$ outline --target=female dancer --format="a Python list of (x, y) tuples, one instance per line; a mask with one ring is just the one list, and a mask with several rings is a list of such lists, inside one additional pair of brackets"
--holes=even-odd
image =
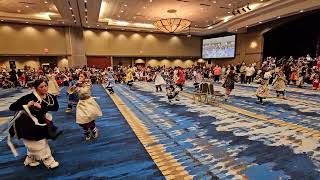
[(56, 96), (60, 94), (60, 90), (57, 82), (55, 78), (55, 74), (53, 72), (51, 68), (49, 71), (49, 74), (47, 75), (48, 83), (48, 93), (49, 93)]
[(267, 98), (269, 95), (269, 88), (268, 88), (270, 76), (268, 76), (272, 74), (268, 73), (265, 73), (264, 77), (261, 80), (261, 84), (259, 88), (257, 89), (256, 93), (257, 99), (261, 102), (259, 103), (263, 104), (263, 99)]
[(126, 73), (126, 76), (125, 81), (131, 90), (133, 84), (134, 78), (134, 77), (133, 75), (134, 71), (130, 65), (129, 68)]
[[(65, 112), (69, 113), (73, 111), (72, 110), (73, 106), (77, 105), (79, 101), (79, 98), (78, 93), (75, 89), (75, 91), (68, 93), (68, 106)], [(73, 74), (71, 79), (73, 79), (69, 82), (69, 88), (67, 89), (72, 88), (76, 88), (77, 84), (77, 80), (75, 79), (79, 79), (78, 78), (76, 74)]]
[(235, 77), (236, 75), (234, 71), (234, 67), (232, 67), (234, 66), (230, 67), (229, 73), (228, 73), (223, 85), (221, 86), (225, 88), (225, 101), (227, 101), (231, 92), (234, 88), (235, 80), (236, 82), (236, 77)]
[(35, 90), (30, 94), (26, 95), (22, 97), (12, 104), (10, 105), (9, 109), (12, 111), (20, 111), (16, 116), (12, 126), (9, 131), (11, 136), (15, 135), (19, 138), (22, 138), (24, 144), (27, 149), (27, 156), (24, 162), (24, 166), (37, 166), (41, 163), (38, 162), (41, 160), (48, 169), (55, 168), (59, 166), (59, 164), (53, 157), (48, 143), (48, 139), (55, 139), (61, 132), (57, 133), (57, 129), (53, 124), (51, 120), (52, 116), (51, 116), (46, 112), (51, 111), (57, 111), (59, 107), (56, 97), (52, 95), (48, 94), (48, 86), (44, 80), (40, 79), (41, 80), (35, 80), (34, 85)]
[(286, 78), (282, 70), (280, 70), (277, 74), (275, 79), (274, 80), (272, 84), (273, 88), (276, 90), (277, 96), (278, 97), (284, 98), (284, 96), (286, 85)]
[(80, 99), (77, 105), (76, 116), (76, 123), (83, 128), (85, 137), (84, 137), (86, 141), (90, 140), (92, 138), (96, 139), (97, 137), (98, 139), (98, 127), (97, 129), (95, 125), (95, 121), (99, 116), (103, 116), (101, 110), (99, 106), (91, 95), (91, 84), (86, 74), (87, 73), (80, 73), (79, 76), (79, 80), (78, 87), (79, 85), (78, 94)]
[(111, 94), (115, 93), (114, 92), (113, 88), (115, 84), (114, 73), (112, 69), (112, 67), (108, 67), (108, 69), (106, 75), (107, 84), (106, 82), (106, 88), (109, 92)]
[(154, 77), (155, 84), (156, 90), (157, 93), (158, 91), (162, 92), (162, 88), (161, 85), (165, 84), (165, 81), (161, 75), (162, 74), (158, 71), (160, 70), (157, 70)]

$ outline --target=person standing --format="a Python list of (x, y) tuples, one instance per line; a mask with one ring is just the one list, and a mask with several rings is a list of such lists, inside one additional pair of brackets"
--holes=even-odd
[(162, 92), (162, 88), (161, 86), (165, 84), (165, 81), (161, 75), (161, 74), (158, 69), (155, 73), (154, 80), (155, 82), (156, 92), (160, 91), (161, 92)]
[(95, 124), (95, 120), (99, 117), (103, 115), (102, 114), (100, 107), (97, 103), (93, 97), (91, 97), (91, 84), (86, 73), (81, 73), (79, 74), (78, 91), (79, 99), (80, 99), (77, 105), (76, 116), (76, 123), (80, 125), (79, 126), (83, 128), (84, 135), (84, 139), (87, 141), (93, 138), (93, 139), (97, 139), (98, 137), (98, 129)]
[(48, 143), (48, 139), (55, 139), (62, 131), (58, 132), (56, 127), (52, 124), (52, 117), (47, 111), (56, 111), (60, 108), (56, 97), (48, 93), (48, 86), (44, 80), (40, 79), (41, 80), (35, 80), (34, 85), (34, 91), (30, 94), (25, 95), (9, 106), (10, 111), (20, 111), (16, 116), (12, 126), (9, 131), (11, 136), (15, 135), (19, 138), (22, 138), (24, 144), (27, 149), (27, 156), (24, 162), (24, 166), (38, 166), (41, 160), (46, 167), (50, 169), (58, 167), (59, 163), (54, 159), (51, 153), (51, 150)]
[(272, 84), (273, 88), (276, 90), (277, 96), (278, 97), (284, 98), (286, 85), (286, 78), (282, 70), (278, 71), (280, 72), (277, 72), (276, 76)]
[(183, 86), (185, 82), (185, 74), (181, 67), (176, 68), (178, 69), (177, 72), (177, 80), (175, 81), (176, 85), (180, 88), (181, 91), (183, 91)]
[(213, 70), (214, 74), (214, 82), (219, 82), (222, 71), (221, 67), (217, 65), (216, 65)]
[(251, 83), (253, 79), (253, 75), (255, 74), (255, 69), (253, 64), (251, 65), (250, 65), (247, 67), (246, 68), (245, 72), (246, 70), (246, 83), (250, 84)]
[(127, 70), (126, 74), (125, 81), (129, 87), (131, 89), (133, 85), (134, 78), (133, 73), (134, 75), (134, 71), (130, 65), (129, 68)]
[(236, 75), (234, 71), (234, 67), (230, 67), (229, 73), (228, 73), (226, 78), (222, 86), (223, 87), (225, 88), (225, 95), (224, 100), (226, 101), (228, 100), (231, 93), (234, 88), (235, 83), (236, 79)]
[(49, 74), (47, 75), (48, 83), (48, 93), (49, 93), (56, 96), (60, 94), (60, 89), (57, 82), (55, 78), (56, 77), (51, 68), (49, 71)]
[(241, 64), (239, 71), (240, 73), (240, 78), (241, 84), (245, 84), (246, 82), (245, 77), (246, 79), (246, 66), (244, 62)]

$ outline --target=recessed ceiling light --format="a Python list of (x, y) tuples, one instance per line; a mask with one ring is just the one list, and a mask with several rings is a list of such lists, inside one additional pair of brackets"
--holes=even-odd
[(64, 22), (61, 23), (64, 24)]
[(87, 12), (87, 9), (85, 9), (85, 12)]
[(72, 14), (73, 17), (76, 15)]
[(30, 22), (25, 22), (28, 24)]
[(229, 15), (231, 12), (228, 12)]
[(280, 16), (277, 17), (278, 19), (282, 17)]
[(144, 9), (147, 7), (143, 6)]
[(0, 20), (3, 22), (5, 20)]
[(97, 26), (99, 27), (99, 23)]
[(45, 1), (43, 2), (46, 4), (49, 2)]
[(25, 7), (28, 8), (30, 6), (26, 5)]
[(261, 24), (263, 22), (260, 21), (259, 23)]
[(125, 11), (121, 10), (120, 12), (123, 13)]
[(76, 20), (73, 21), (76, 22)]
[(119, 18), (122, 16), (118, 15)]
[(300, 13), (304, 12), (304, 10), (300, 10)]
[(125, 7), (127, 7), (127, 4), (124, 4)]
[(72, 10), (72, 7), (68, 8), (71, 10)]
[(228, 4), (228, 6), (231, 6), (231, 4)]
[(213, 3), (216, 3), (216, 1), (213, 1)]
[(249, 26), (246, 26), (247, 29)]
[(21, 11), (22, 10), (18, 10), (16, 11), (20, 13)]

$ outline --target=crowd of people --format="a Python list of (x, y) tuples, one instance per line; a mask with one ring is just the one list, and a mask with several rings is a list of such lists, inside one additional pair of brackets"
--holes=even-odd
[(48, 143), (48, 139), (56, 139), (62, 132), (54, 125), (52, 116), (48, 111), (56, 111), (60, 108), (57, 98), (60, 94), (60, 86), (67, 86), (68, 100), (68, 106), (65, 112), (69, 114), (76, 105), (76, 113), (75, 122), (80, 126), (83, 131), (85, 141), (98, 138), (98, 129), (95, 124), (95, 120), (103, 114), (99, 105), (91, 95), (92, 84), (97, 83), (103, 83), (110, 94), (114, 93), (113, 87), (118, 83), (126, 83), (131, 90), (135, 81), (142, 81), (153, 82), (155, 87), (155, 91), (159, 92), (163, 91), (162, 86), (165, 86), (167, 98), (169, 102), (174, 100), (179, 101), (179, 94), (184, 88), (185, 80), (192, 80), (194, 85), (195, 91), (201, 91), (199, 84), (210, 81), (216, 85), (222, 80), (222, 85), (225, 89), (225, 94), (224, 99), (227, 101), (237, 81), (242, 84), (256, 82), (259, 86), (256, 92), (257, 99), (262, 103), (265, 98), (269, 97), (269, 84), (275, 89), (278, 97), (285, 98), (285, 90), (287, 85), (292, 85), (303, 88), (304, 84), (312, 84), (312, 89), (319, 90), (320, 57), (313, 59), (308, 56), (296, 59), (291, 57), (278, 59), (270, 57), (266, 58), (259, 70), (255, 64), (239, 63), (235, 65), (222, 66), (214, 65), (210, 67), (193, 66), (188, 68), (174, 67), (167, 67), (119, 66), (109, 67), (105, 69), (82, 67), (84, 68), (65, 68), (63, 71), (56, 67), (45, 71), (41, 69), (36, 70), (29, 67), (17, 71), (13, 70), (9, 72), (5, 69), (1, 69), (1, 88), (8, 88), (16, 87), (27, 88), (34, 88), (33, 92), (20, 98), (10, 106), (9, 110), (17, 112), (13, 119), (10, 121), (8, 131), (8, 144), (15, 155), (16, 153), (15, 149), (11, 141), (11, 137), (16, 136), (23, 139), (24, 144), (27, 149), (27, 156), (24, 162), (25, 166), (37, 166), (42, 162), (48, 168), (55, 168), (60, 165), (53, 157)]

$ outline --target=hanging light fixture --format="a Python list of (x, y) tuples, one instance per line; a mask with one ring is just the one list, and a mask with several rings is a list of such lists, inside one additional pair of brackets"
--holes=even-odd
[[(191, 25), (191, 21), (189, 20), (176, 17), (177, 18), (166, 18), (158, 20), (154, 22), (154, 26), (158, 29), (164, 32), (171, 33), (180, 32), (186, 29)], [(170, 13), (176, 13), (176, 10), (172, 9), (171, 9), (166, 12)]]

